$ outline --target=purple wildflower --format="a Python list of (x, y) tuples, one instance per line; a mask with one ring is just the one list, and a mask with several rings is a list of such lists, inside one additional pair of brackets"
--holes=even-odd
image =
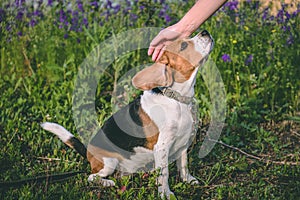
[(131, 7), (128, 7), (123, 10), (123, 14), (125, 15), (129, 14), (132, 9)]
[(88, 19), (87, 18), (83, 18), (83, 23), (87, 29), (88, 26)]
[(145, 8), (145, 7), (146, 6), (142, 5), (139, 7), (142, 12)]
[(284, 21), (284, 12), (283, 7), (282, 9), (278, 11), (276, 18), (277, 18), (277, 22), (279, 23), (283, 23)]
[(79, 11), (84, 12), (83, 5), (84, 4), (80, 1), (77, 2), (77, 6), (79, 10)]
[(105, 7), (107, 9), (113, 8), (112, 7), (112, 2), (109, 0), (107, 0)]
[(231, 62), (231, 60), (230, 55), (226, 54), (223, 54), (222, 57), (221, 57), (224, 62)]
[(293, 12), (292, 15), (293, 18), (297, 17), (298, 13), (297, 10)]
[(20, 21), (21, 21), (24, 15), (24, 13), (21, 9), (20, 12), (19, 10), (16, 16), (16, 19)]
[(47, 5), (50, 6), (54, 5), (53, 4), (53, 0), (48, 0), (48, 1)]
[(159, 11), (158, 16), (160, 18), (162, 18), (165, 14), (166, 11), (163, 9)]
[(99, 6), (97, 1), (92, 1), (91, 3), (90, 1), (90, 6), (94, 7), (96, 10)]
[(264, 21), (266, 21), (268, 16), (269, 16), (269, 8), (265, 8), (267, 9), (264, 9), (262, 17), (263, 22)]
[(138, 17), (136, 14), (130, 13), (130, 19), (131, 21), (135, 21), (139, 18)]
[(119, 12), (121, 8), (121, 7), (118, 3), (117, 5), (113, 7), (113, 13), (115, 14)]
[(291, 27), (289, 25), (285, 26), (285, 25), (281, 27), (283, 28), (281, 28), (284, 32), (289, 31), (290, 31)]
[(285, 14), (286, 19), (285, 17), (286, 22), (288, 22), (290, 20), (291, 16), (287, 11)]
[(253, 54), (249, 55), (245, 62), (245, 65), (248, 65), (252, 63), (253, 61), (253, 55), (251, 55)]
[(237, 9), (238, 3), (240, 3), (236, 0), (232, 0), (234, 1), (230, 1), (224, 4), (224, 8), (227, 8), (232, 11)]
[(34, 19), (31, 19), (29, 23), (30, 28), (31, 27), (34, 27), (37, 23), (38, 22)]
[(68, 25), (67, 16), (64, 10), (62, 8), (59, 12), (59, 20), (60, 24), (59, 27), (60, 29), (64, 27), (64, 25), (67, 26)]
[(128, 7), (131, 7), (131, 1), (129, 0), (125, 0)]
[(170, 16), (166, 14), (165, 17), (165, 21), (168, 25), (170, 23), (172, 19), (171, 18)]
[(42, 17), (43, 13), (41, 11), (37, 10), (36, 9), (33, 13), (33, 16)]

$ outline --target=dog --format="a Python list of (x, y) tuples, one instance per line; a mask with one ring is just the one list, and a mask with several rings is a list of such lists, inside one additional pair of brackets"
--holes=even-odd
[(205, 62), (212, 49), (214, 44), (212, 36), (205, 30), (191, 38), (187, 38), (176, 40), (167, 45), (164, 52), (157, 62), (146, 68), (138, 72), (132, 79), (133, 86), (143, 91), (142, 95), (135, 99), (129, 104), (112, 115), (104, 124), (101, 129), (93, 138), (86, 147), (71, 133), (59, 124), (48, 122), (41, 123), (42, 128), (55, 134), (67, 145), (76, 150), (90, 162), (92, 174), (87, 178), (90, 181), (100, 180), (103, 186), (114, 186), (115, 182), (106, 178), (113, 173), (118, 169), (126, 174), (136, 172), (150, 165), (159, 170), (159, 174), (157, 179), (159, 195), (169, 198), (174, 193), (169, 189), (168, 179), (169, 175), (168, 162), (175, 160), (182, 180), (189, 183), (196, 184), (200, 183), (189, 172), (187, 164), (187, 150), (193, 137), (194, 133), (195, 118), (191, 106), (193, 103), (194, 87), (198, 70)]

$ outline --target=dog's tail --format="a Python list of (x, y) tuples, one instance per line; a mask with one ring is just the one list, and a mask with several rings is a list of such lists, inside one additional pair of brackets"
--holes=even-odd
[(45, 122), (41, 124), (41, 126), (42, 128), (53, 133), (59, 137), (65, 144), (74, 149), (81, 155), (85, 158), (87, 157), (87, 150), (84, 144), (81, 142), (72, 134), (62, 126), (58, 124), (49, 122)]

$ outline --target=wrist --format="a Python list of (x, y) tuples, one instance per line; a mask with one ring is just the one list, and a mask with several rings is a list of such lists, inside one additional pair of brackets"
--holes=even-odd
[(197, 28), (195, 24), (191, 23), (183, 22), (185, 21), (181, 20), (174, 25), (175, 26), (175, 30), (174, 31), (181, 33), (182, 36), (185, 37), (189, 37)]

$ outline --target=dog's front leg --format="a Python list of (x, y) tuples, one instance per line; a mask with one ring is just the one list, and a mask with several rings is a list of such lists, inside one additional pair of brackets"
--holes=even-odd
[(171, 191), (169, 187), (168, 180), (169, 175), (168, 164), (168, 159), (169, 153), (170, 143), (157, 143), (154, 147), (154, 151), (155, 167), (156, 169), (160, 169), (160, 173), (158, 179), (157, 178), (158, 188), (158, 192), (160, 193), (161, 197), (162, 198), (167, 197), (167, 199), (169, 199), (171, 195), (175, 195)]
[(187, 152), (187, 148), (185, 148), (182, 152), (180, 157), (178, 158), (176, 162), (177, 166), (178, 169), (182, 180), (189, 183), (194, 184), (199, 184), (199, 181), (189, 173), (188, 167)]

